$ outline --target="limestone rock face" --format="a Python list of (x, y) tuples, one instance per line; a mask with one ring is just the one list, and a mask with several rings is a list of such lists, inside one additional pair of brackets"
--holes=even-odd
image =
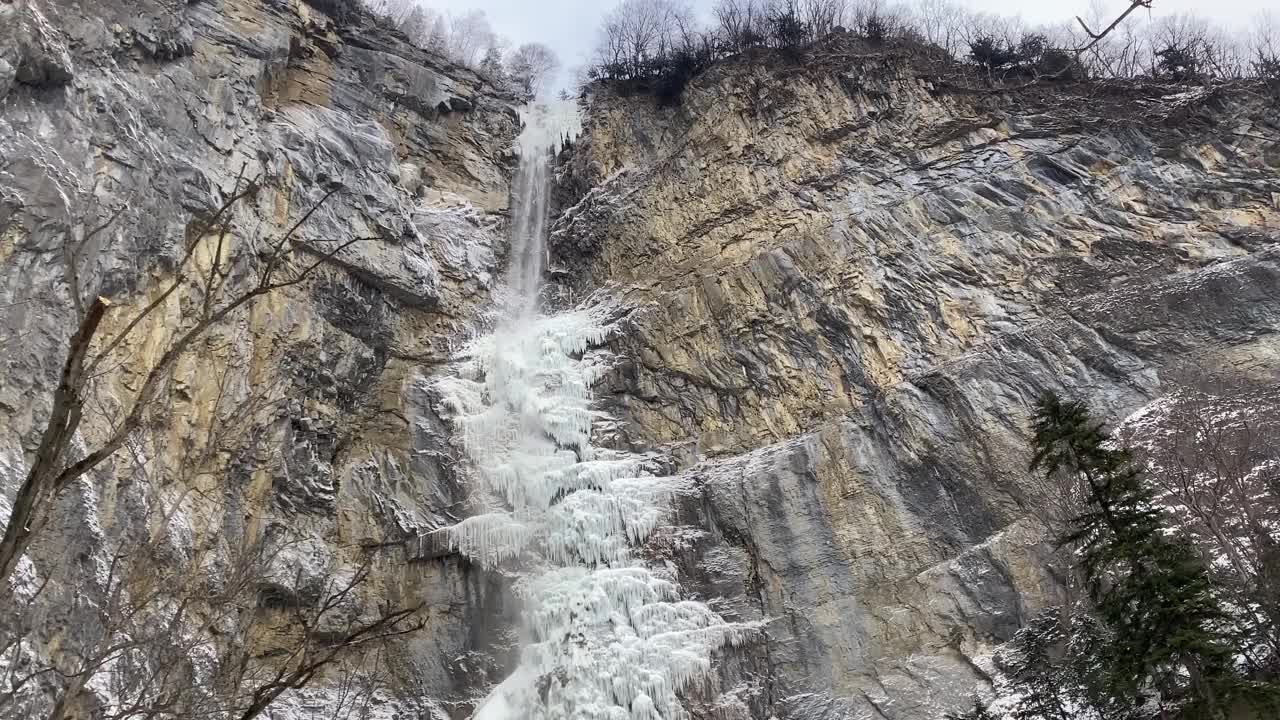
[[(91, 607), (105, 557), (155, 535), (143, 519), (158, 501), (176, 506), (164, 552), (190, 559), (199, 547), (225, 556), (247, 539), (285, 528), (300, 540), (278, 559), (285, 579), (305, 586), (316, 569), (347, 573), (370, 548), (379, 548), (370, 580), (361, 585), (360, 608), (421, 604), (426, 630), (413, 672), (440, 713), (457, 712), (487, 681), (478, 651), (495, 646), (506, 616), (500, 582), (454, 559), (423, 555), (420, 535), (449, 523), (464, 495), (447, 434), (426, 381), (484, 308), (506, 251), (504, 224), (517, 118), (509, 99), (469, 70), (449, 65), (365, 17), (338, 24), (315, 5), (297, 0), (19, 0), (0, 4), (0, 491), (5, 513), (40, 437), (76, 318), (70, 287), (113, 303), (98, 337), (111, 338), (149, 303), (160, 303), (127, 337), (89, 389), (91, 400), (75, 451), (92, 448), (109, 433), (148, 370), (185, 326), (202, 313), (201, 298), (185, 289), (164, 297), (179, 272), (210, 271), (212, 257), (234, 258), (220, 281), (230, 294), (251, 282), (270, 243), (293, 232), (294, 272), (344, 241), (360, 238), (300, 283), (275, 291), (219, 324), (175, 364), (154, 412), (124, 451), (67, 494), (32, 551), (27, 580), (49, 582), (44, 594), (54, 606), (79, 593)], [(36, 655), (73, 653), (98, 633), (91, 613), (44, 624), (28, 648)], [(259, 188), (227, 210), (228, 232), (211, 232), (206, 221), (252, 180)], [(47, 698), (35, 697), (27, 712), (44, 717)], [(68, 275), (66, 248), (74, 248), (78, 279)]]
[(1115, 421), (1161, 394), (1166, 375), (1187, 364), (1274, 381), (1280, 352), (1280, 118), (1276, 105), (1248, 92), (1145, 88), (1090, 99), (1058, 86), (1005, 95), (937, 88), (898, 59), (874, 55), (823, 64), (738, 61), (721, 64), (692, 83), (678, 108), (601, 91), (588, 98), (587, 130), (561, 171), (565, 211), (553, 232), (554, 252), (566, 286), (606, 287), (636, 311), (612, 349), (623, 359), (601, 391), (625, 428), (618, 442), (668, 453), (689, 482), (672, 527), (650, 547), (695, 592), (727, 616), (770, 622), (760, 641), (723, 659), (719, 691), (706, 698), (705, 715), (718, 718), (932, 718), (964, 705), (987, 679), (989, 654), (1034, 612), (1063, 598), (1040, 517), (1045, 490), (1027, 473), (1027, 421), (1036, 396), (1047, 388), (1084, 399)]
[[(726, 618), (765, 622), (756, 639), (717, 657), (717, 684), (687, 693), (697, 718), (929, 720), (961, 705), (988, 680), (990, 654), (1034, 613), (1064, 597), (1041, 514), (1049, 490), (1027, 473), (1026, 415), (1044, 388), (1081, 397), (1115, 420), (1162, 396), (1169, 377), (1191, 365), (1274, 384), (1280, 345), (1280, 115), (1275, 104), (1247, 90), (1124, 88), (1083, 97), (1068, 85), (1003, 94), (946, 89), (882, 52), (805, 63), (726, 61), (696, 80), (677, 108), (597, 89), (587, 100), (584, 135), (561, 160), (550, 268), (565, 299), (604, 289), (627, 320), (609, 349), (619, 362), (598, 387), (602, 407), (617, 418), (599, 433), (681, 476), (670, 519), (645, 548), (655, 564)], [(218, 563), (265, 536), (291, 539), (256, 582), (247, 615), (281, 617), (251, 643), (267, 665), (288, 645), (288, 610), (309, 610), (335, 579), (370, 573), (342, 611), (359, 619), (387, 606), (416, 607), (420, 627), (386, 673), (406, 696), (374, 695), (370, 717), (461, 718), (512, 666), (514, 604), (506, 577), (471, 566), (434, 540), (478, 503), (432, 380), (465, 335), (483, 324), (507, 256), (506, 211), (518, 119), (508, 98), (468, 70), (448, 65), (359, 13), (334, 18), (335, 0), (0, 0), (0, 514), (6, 514), (37, 448), (81, 303), (100, 295), (112, 302), (93, 349), (123, 336), (92, 377), (73, 456), (102, 444), (167, 348), (209, 310), (207, 288), (249, 289), (281, 237), (295, 250), (289, 272), (316, 265), (305, 279), (262, 296), (211, 329), (167, 371), (157, 402), (120, 452), (64, 492), (17, 576), (17, 593), (41, 620), (10, 660), (64, 665), (100, 644), (114, 558), (208, 568), (210, 587), (229, 582)], [(310, 718), (351, 690), (327, 672), (271, 708), (277, 719)], [(2, 715), (45, 717), (59, 689), (33, 682)], [(69, 716), (92, 717), (111, 685), (90, 685)], [(216, 625), (200, 637), (215, 647), (234, 629)]]

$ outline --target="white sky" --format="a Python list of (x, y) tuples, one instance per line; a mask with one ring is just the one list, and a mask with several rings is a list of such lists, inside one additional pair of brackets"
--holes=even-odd
[[(458, 13), (476, 9), (484, 10), (495, 30), (510, 39), (514, 45), (531, 41), (544, 42), (556, 50), (565, 66), (570, 67), (585, 63), (602, 16), (615, 4), (615, 0), (425, 0), (424, 4), (439, 10)], [(1276, 8), (1275, 0), (1153, 0), (1151, 16), (1193, 12), (1228, 27), (1243, 28), (1263, 10)], [(1036, 0), (1029, 2), (1008, 0), (960, 0), (971, 9), (1008, 15), (1019, 15), (1029, 24), (1070, 20), (1075, 14), (1085, 14), (1092, 0)], [(1129, 4), (1129, 0), (1098, 0), (1103, 7), (1118, 14)], [(704, 10), (714, 4), (714, 0), (692, 0), (696, 6)]]

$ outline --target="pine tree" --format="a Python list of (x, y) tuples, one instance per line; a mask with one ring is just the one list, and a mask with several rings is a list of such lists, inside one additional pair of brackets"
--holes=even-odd
[(496, 45), (492, 45), (487, 50), (483, 58), (478, 72), (495, 86), (504, 87), (508, 79), (503, 62), (501, 49)]
[(1226, 616), (1215, 597), (1205, 568), (1188, 543), (1167, 534), (1150, 490), (1146, 488), (1128, 450), (1114, 446), (1100, 424), (1093, 421), (1083, 403), (1064, 402), (1049, 393), (1040, 402), (1035, 420), (1033, 469), (1041, 469), (1048, 475), (1083, 483), (1088, 507), (1072, 521), (1073, 530), (1064, 540), (1078, 549), (1082, 572), (1099, 617), (1110, 635), (1102, 654), (1104, 681), (1118, 698), (1131, 697), (1140, 704), (1142, 693), (1155, 689), (1161, 703), (1181, 706), (1187, 717), (1221, 718), (1246, 686), (1232, 665), (1233, 649)]
[(1021, 696), (1010, 714), (1014, 720), (1072, 720), (1075, 716), (1071, 709), (1079, 705), (1074, 696), (1076, 684), (1071, 676), (1073, 668), (1066, 651), (1067, 637), (1059, 608), (1051, 608), (1038, 614), (1014, 636), (1007, 648), (998, 655), (997, 663)]
[(975, 698), (973, 702), (973, 708), (962, 714), (949, 713), (945, 716), (947, 720), (999, 720), (980, 699)]
[(1014, 698), (1008, 716), (1012, 720), (1136, 720), (1142, 717), (1131, 698), (1114, 698), (1108, 693), (1099, 676), (1100, 660), (1098, 649), (1108, 645), (1108, 633), (1084, 607), (1076, 607), (1073, 612), (1055, 606), (1039, 613), (996, 655), (996, 663), (1008, 681)]

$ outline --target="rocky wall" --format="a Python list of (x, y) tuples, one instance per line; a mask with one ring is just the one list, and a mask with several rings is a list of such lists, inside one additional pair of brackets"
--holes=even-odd
[(1038, 394), (1049, 388), (1087, 401), (1113, 422), (1160, 395), (1166, 376), (1189, 366), (1274, 381), (1280, 344), (1280, 112), (1262, 90), (1137, 86), (1111, 90), (1054, 84), (1006, 93), (944, 86), (897, 53), (855, 47), (796, 62), (756, 55), (722, 63), (692, 82), (677, 108), (597, 86), (589, 96), (585, 135), (562, 167), (564, 211), (552, 238), (566, 285), (604, 287), (636, 311), (612, 349), (623, 359), (601, 393), (626, 428), (618, 442), (669, 454), (689, 483), (673, 525), (650, 549), (694, 592), (731, 616), (770, 622), (760, 641), (722, 659), (721, 685), (704, 700), (707, 717), (874, 718), (917, 720), (960, 708), (989, 682), (989, 655), (1036, 610), (1061, 601), (1063, 589), (1042, 524), (1047, 489), (1028, 472), (1028, 415)]
[[(366, 16), (340, 23), (302, 0), (20, 0), (0, 4), (0, 463), (1, 496), (12, 498), (39, 439), (77, 315), (72, 293), (111, 301), (94, 352), (154, 303), (90, 382), (88, 407), (74, 452), (82, 453), (110, 434), (150, 368), (200, 314), (251, 285), (274, 242), (287, 235), (293, 252), (284, 276), (293, 278), (340, 243), (359, 238), (300, 282), (269, 293), (210, 329), (174, 366), (142, 428), (117, 455), (65, 493), (22, 570), (51, 606), (90, 606), (60, 623), (44, 623), (29, 647), (34, 656), (64, 663), (95, 641), (94, 598), (103, 590), (103, 564), (126, 546), (163, 537), (164, 551), (189, 560), (204, 551), (220, 557), (278, 530), (294, 539), (275, 561), (292, 589), (374, 559), (371, 577), (359, 587), (360, 608), (421, 605), (425, 630), (414, 652), (414, 674), (439, 712), (461, 714), (486, 683), (484, 650), (498, 644), (508, 612), (501, 579), (478, 572), (459, 559), (425, 551), (420, 535), (452, 522), (466, 495), (446, 426), (438, 419), (427, 379), (481, 317), (505, 254), (506, 206), (518, 120), (509, 98), (472, 72), (430, 55)], [(258, 188), (224, 212), (225, 233), (207, 222), (252, 181)], [(165, 502), (176, 508), (165, 533), (149, 525)], [(32, 700), (33, 714), (58, 691), (50, 685)], [(294, 698), (282, 712), (302, 712), (306, 702)], [(285, 591), (264, 580), (261, 597)], [(223, 293), (203, 293), (206, 274)], [(325, 680), (311, 701), (325, 703)]]

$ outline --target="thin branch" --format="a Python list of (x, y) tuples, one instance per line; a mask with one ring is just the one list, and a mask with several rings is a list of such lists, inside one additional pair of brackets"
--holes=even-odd
[(79, 271), (78, 265), (82, 251), (89, 241), (110, 227), (124, 212), (130, 205), (126, 202), (121, 205), (106, 221), (85, 233), (80, 240), (73, 244), (64, 239), (63, 247), (64, 260), (66, 264), (67, 282), (77, 319), (84, 316), (84, 303), (81, 294)]
[[(210, 258), (210, 267), (209, 274), (204, 287), (204, 296), (202, 306), (202, 315), (207, 315), (212, 302), (214, 280), (220, 273), (221, 256), (230, 225), (225, 221), (220, 224), (220, 230), (216, 247)], [(242, 164), (241, 168), (236, 178), (233, 188), (233, 196), (238, 194), (247, 162)]]
[(92, 339), (110, 304), (105, 298), (98, 297), (89, 309), (71, 340), (59, 385), (55, 392), (52, 413), (34, 457), (27, 477), (15, 497), (11, 514), (0, 544), (0, 584), (6, 586), (34, 529), (33, 524), (53, 489), (50, 479), (54, 470), (62, 463), (63, 457), (79, 422), (82, 403), (84, 364)]
[(1078, 55), (1091, 48), (1103, 39), (1132, 13), (1139, 8), (1151, 9), (1152, 0), (1131, 0), (1130, 6), (1109, 25), (1099, 33), (1094, 33), (1079, 15), (1076, 18), (1080, 25), (1091, 38), (1090, 42), (1074, 51)]
[(153, 367), (132, 405), (131, 411), (124, 422), (114, 435), (98, 449), (72, 465), (58, 475), (55, 485), (60, 488), (91, 469), (116, 452), (122, 445), (126, 437), (140, 426), (142, 418), (172, 365), (188, 350), (193, 341), (200, 337), (211, 327), (219, 323), (229, 315), (257, 298), (270, 292), (300, 283), (323, 264), (329, 261), (341, 251), (368, 238), (355, 238), (343, 243), (332, 251), (322, 256), (297, 276), (287, 281), (271, 283), (269, 275), (265, 274), (257, 286), (231, 301), (224, 307), (197, 323), (178, 339)]
[(256, 179), (251, 181), (243, 191), (233, 194), (216, 212), (213, 217), (202, 223), (189, 247), (178, 264), (178, 273), (172, 284), (133, 318), (122, 331), (109, 341), (89, 366), (90, 373), (126, 339), (139, 324), (149, 316), (173, 294), (187, 279), (183, 269), (193, 254), (199, 240), (235, 203), (257, 191), (258, 186)]
[(322, 206), (338, 191), (339, 186), (335, 186), (329, 190), (296, 222), (281, 237), (273, 247), (266, 268), (264, 275), (269, 276), (273, 273), (278, 263), (283, 256), (283, 249), (299, 228)]

